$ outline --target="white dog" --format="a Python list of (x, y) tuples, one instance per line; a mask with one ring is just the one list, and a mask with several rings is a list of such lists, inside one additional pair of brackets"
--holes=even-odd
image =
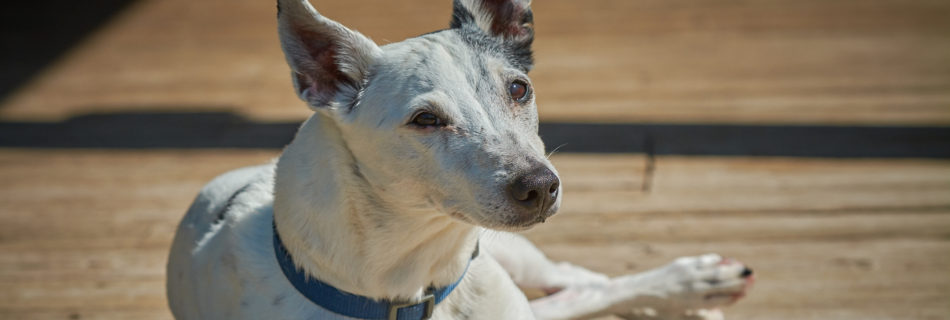
[[(669, 265), (640, 274), (612, 278), (565, 263), (553, 264), (526, 239), (504, 231), (525, 230), (555, 214), (562, 198), (558, 175), (546, 157), (537, 130), (538, 122), (534, 94), (527, 72), (531, 69), (532, 13), (527, 0), (455, 0), (451, 28), (381, 47), (362, 35), (320, 15), (306, 0), (279, 0), (278, 7), (279, 35), (298, 95), (315, 111), (274, 164), (242, 169), (219, 176), (202, 190), (180, 225), (169, 257), (167, 289), (171, 309), (177, 319), (565, 319), (614, 314), (629, 318), (722, 318), (717, 308), (739, 299), (751, 281), (751, 271), (738, 262), (712, 255), (679, 259)], [(529, 302), (517, 286), (542, 289), (554, 294)]]

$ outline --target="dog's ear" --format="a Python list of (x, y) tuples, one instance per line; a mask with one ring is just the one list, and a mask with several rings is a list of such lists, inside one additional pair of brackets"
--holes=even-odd
[(514, 63), (526, 71), (530, 69), (533, 63), (531, 47), (534, 37), (534, 31), (533, 14), (530, 7), (530, 0), (454, 0), (453, 16), (450, 24), (450, 28), (457, 28), (476, 27), (491, 36), (502, 41), (510, 50), (509, 54)]
[(307, 0), (278, 0), (278, 30), (283, 51), (286, 59), (292, 70), (294, 86), (299, 97), (315, 110), (330, 107), (335, 98), (340, 94), (346, 94), (355, 99), (374, 59), (381, 53), (381, 49), (373, 42), (365, 36), (319, 14)]

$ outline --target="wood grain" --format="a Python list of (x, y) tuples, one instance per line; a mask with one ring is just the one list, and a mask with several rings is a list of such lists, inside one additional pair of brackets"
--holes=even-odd
[[(745, 261), (757, 270), (758, 282), (748, 299), (727, 310), (732, 319), (939, 319), (949, 311), (945, 302), (950, 295), (950, 255), (950, 161), (914, 160), (828, 160), (658, 157), (653, 191), (640, 190), (645, 157), (634, 155), (558, 155), (552, 156), (566, 187), (563, 211), (526, 234), (554, 259), (569, 261), (615, 275), (657, 267), (678, 256), (717, 252)], [(183, 151), (7, 150), (0, 151), (0, 246), (0, 317), (12, 319), (69, 319), (73, 314), (92, 319), (169, 318), (164, 302), (164, 264), (174, 228), (198, 189), (215, 175), (234, 168), (268, 161), (277, 151)]]
[[(531, 75), (538, 91), (542, 120), (576, 122), (809, 123), (863, 125), (947, 125), (950, 118), (950, 2), (935, 0), (736, 1), (601, 0), (587, 1), (549, 0), (535, 2), (537, 67)], [(56, 120), (87, 112), (232, 110), (261, 119), (300, 119), (310, 112), (291, 94), (289, 75), (276, 39), (274, 3), (266, 1), (228, 1), (144, 0), (137, 3), (1, 105), (0, 117), (11, 119)], [(377, 0), (343, 1), (319, 1), (319, 11), (385, 44), (446, 27), (449, 19), (450, 0), (420, 0), (409, 3)]]

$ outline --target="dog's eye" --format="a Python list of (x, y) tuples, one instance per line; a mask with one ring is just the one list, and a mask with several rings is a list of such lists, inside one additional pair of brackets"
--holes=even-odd
[(509, 84), (508, 89), (510, 95), (512, 99), (518, 102), (525, 102), (529, 96), (529, 85), (525, 81), (521, 80), (514, 80)]
[(418, 126), (423, 127), (441, 126), (444, 125), (444, 121), (434, 114), (429, 112), (420, 112), (413, 118), (411, 123)]

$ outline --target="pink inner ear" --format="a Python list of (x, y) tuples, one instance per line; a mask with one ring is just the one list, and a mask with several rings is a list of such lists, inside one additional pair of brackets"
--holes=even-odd
[(322, 102), (329, 102), (338, 89), (339, 85), (347, 80), (345, 74), (341, 72), (336, 60), (337, 51), (338, 49), (332, 37), (326, 34), (315, 32), (304, 27), (294, 26), (293, 31), (300, 41), (307, 53), (310, 60), (301, 65), (313, 66), (313, 69), (307, 70), (297, 70), (304, 74), (310, 82), (306, 85), (312, 88)]
[(507, 37), (520, 37), (528, 34), (529, 29), (521, 24), (527, 8), (519, 6), (514, 1), (508, 0), (485, 0), (482, 4), (483, 8), (489, 10), (493, 18), (491, 28), (491, 32), (495, 35), (501, 35)]

